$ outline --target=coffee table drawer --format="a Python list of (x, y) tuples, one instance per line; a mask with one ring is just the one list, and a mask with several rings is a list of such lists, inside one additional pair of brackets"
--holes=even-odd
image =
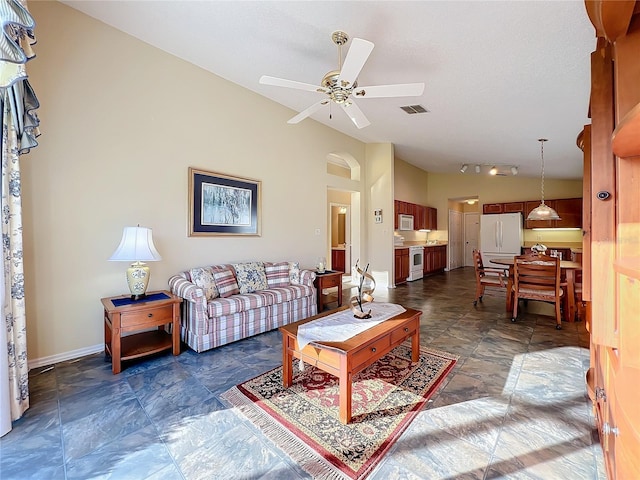
[(384, 351), (384, 350), (389, 348), (390, 344), (390, 337), (386, 336), (366, 346), (352, 355), (352, 360), (351, 365), (356, 367), (366, 362), (372, 358), (376, 359), (380, 357), (380, 352)]
[(407, 338), (415, 333), (418, 327), (418, 322), (411, 321), (413, 322), (409, 322), (402, 327), (391, 332), (391, 344), (395, 344)]

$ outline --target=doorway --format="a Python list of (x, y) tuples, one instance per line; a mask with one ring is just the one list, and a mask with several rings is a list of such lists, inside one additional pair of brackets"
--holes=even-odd
[(351, 206), (347, 204), (342, 204), (330, 203), (330, 235), (331, 257), (330, 264), (332, 270), (344, 271), (344, 277), (350, 277), (351, 273)]
[(479, 249), (479, 213), (475, 212), (471, 213), (464, 213), (464, 266), (474, 266), (473, 255), (473, 249)]
[(464, 237), (464, 232), (463, 213), (455, 210), (449, 210), (449, 234), (448, 238), (449, 252), (449, 270), (451, 270), (464, 266), (464, 245), (463, 241)]

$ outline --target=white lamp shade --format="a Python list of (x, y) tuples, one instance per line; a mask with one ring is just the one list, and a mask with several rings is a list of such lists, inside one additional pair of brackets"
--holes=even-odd
[(561, 220), (561, 218), (554, 209), (550, 207), (542, 202), (539, 206), (533, 209), (528, 215), (527, 220)]
[(120, 244), (109, 259), (109, 261), (128, 261), (132, 262), (145, 261), (158, 261), (162, 259), (154, 245), (152, 237), (152, 230), (149, 228), (139, 227), (125, 227)]

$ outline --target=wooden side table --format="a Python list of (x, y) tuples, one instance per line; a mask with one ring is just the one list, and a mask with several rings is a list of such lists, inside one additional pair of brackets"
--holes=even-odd
[[(174, 355), (178, 355), (180, 351), (180, 306), (182, 299), (166, 291), (149, 292), (143, 300), (132, 301), (129, 295), (105, 298), (101, 299), (104, 309), (104, 330), (105, 354), (111, 356), (113, 374), (121, 373), (121, 361), (138, 358), (166, 350), (172, 349)], [(172, 324), (172, 332), (168, 333), (165, 329), (168, 324)], [(141, 332), (124, 336), (123, 333)], [(153, 328), (157, 326), (157, 330), (143, 331)]]
[[(339, 271), (332, 271), (328, 270), (323, 273), (316, 272), (316, 277), (314, 281), (314, 285), (317, 290), (317, 303), (318, 313), (322, 312), (326, 304), (336, 301), (339, 308), (342, 304), (342, 299), (343, 295), (342, 288), (342, 280), (343, 272)], [(337, 294), (331, 294), (327, 295), (323, 294), (323, 289), (324, 289), (338, 286)]]

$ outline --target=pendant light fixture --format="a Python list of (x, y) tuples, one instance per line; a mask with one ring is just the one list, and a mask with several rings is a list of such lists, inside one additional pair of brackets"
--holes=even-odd
[(541, 143), (541, 204), (532, 210), (527, 217), (527, 220), (559, 220), (561, 219), (555, 210), (544, 203), (544, 142), (549, 139), (541, 138), (537, 140)]

